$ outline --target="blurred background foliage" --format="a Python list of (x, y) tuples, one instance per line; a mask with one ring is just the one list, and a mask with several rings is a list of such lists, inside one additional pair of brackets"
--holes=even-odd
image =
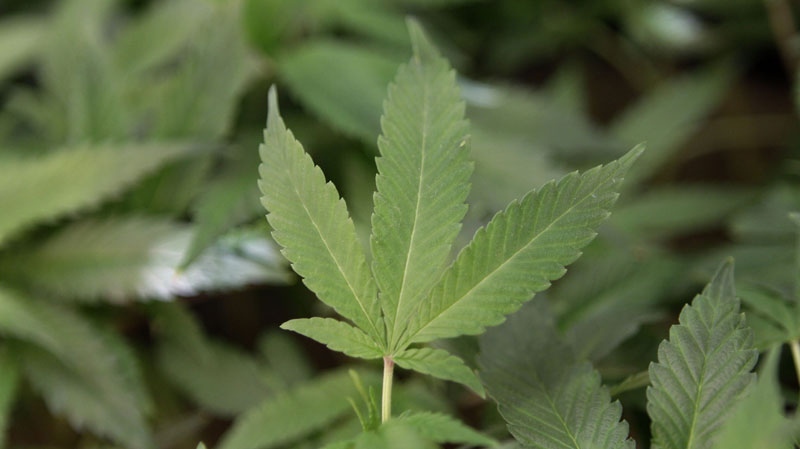
[[(795, 75), (800, 47), (796, 24), (800, 7), (788, 0), (613, 0), (1, 0), (0, 11), (0, 447), (62, 447), (191, 448), (203, 439), (211, 448), (312, 448), (360, 430), (347, 398), (360, 398), (347, 360), (275, 327), (286, 319), (329, 313), (297, 282), (271, 241), (256, 187), (258, 148), (266, 115), (266, 92), (271, 83), (279, 86), (285, 120), (343, 194), (365, 241), (368, 234), (382, 100), (397, 67), (410, 55), (404, 17), (417, 16), (458, 71), (472, 126), (472, 158), (477, 161), (464, 239), (508, 201), (553, 178), (615, 158), (645, 140), (648, 149), (627, 181), (614, 214), (585, 254), (547, 294), (564, 333), (582, 356), (596, 362), (611, 385), (646, 369), (679, 308), (697, 292), (723, 257), (735, 256), (739, 291), (751, 311), (760, 347), (800, 337), (796, 223), (789, 216), (800, 209)], [(395, 408), (445, 411), (500, 438), (506, 434), (493, 408), (461, 388), (409, 375), (401, 377)], [(649, 429), (640, 388), (620, 394), (634, 435), (644, 442)], [(472, 361), (477, 347), (472, 338), (437, 343)], [(378, 383), (375, 365), (358, 365), (357, 376), (365, 388)]]

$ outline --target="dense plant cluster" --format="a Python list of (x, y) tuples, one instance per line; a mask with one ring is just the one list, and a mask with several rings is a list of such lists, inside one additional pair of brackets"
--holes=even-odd
[(51, 2), (8, 1), (0, 11), (0, 447), (223, 448), (361, 449), (462, 447), (543, 448), (790, 448), (797, 439), (797, 383), (800, 379), (800, 211), (792, 89), (796, 61), (786, 20), (788, 1), (601, 2), (437, 0), (179, 0), (149, 1), (66, 0)]

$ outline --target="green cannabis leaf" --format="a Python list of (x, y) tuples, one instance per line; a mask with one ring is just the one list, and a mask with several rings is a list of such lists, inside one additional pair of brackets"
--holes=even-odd
[(750, 372), (757, 360), (757, 352), (754, 348), (752, 330), (747, 326), (734, 290), (732, 261), (722, 265), (704, 291), (683, 309), (679, 317), (679, 324), (671, 327), (669, 340), (662, 342), (658, 351), (658, 362), (650, 365), (649, 371), (652, 385), (647, 389), (647, 410), (652, 419), (653, 447), (665, 449), (688, 449), (709, 447), (731, 407), (754, 380), (754, 374)]
[(541, 448), (635, 448), (635, 443), (628, 438), (628, 424), (620, 420), (622, 408), (618, 401), (612, 402), (607, 388), (601, 385), (599, 373), (592, 368), (589, 362), (578, 360), (567, 343), (559, 336), (550, 313), (542, 300), (531, 303), (512, 316), (502, 326), (492, 329), (481, 337), (480, 373), (490, 395), (495, 399), (512, 435), (526, 447)]
[(468, 158), (468, 124), (453, 70), (428, 40), (417, 23), (408, 22), (414, 55), (399, 69), (384, 104), (372, 222), (371, 267), (344, 201), (281, 120), (274, 88), (270, 93), (270, 110), (260, 152), (259, 185), (274, 239), (309, 289), (350, 323), (329, 318), (293, 319), (282, 326), (354, 357), (384, 360), (382, 420), (390, 418), (392, 373), (395, 365), (466, 385), (481, 395), (484, 391), (474, 372), (459, 358), (439, 349), (410, 346), (437, 339), (480, 333), (487, 327), (494, 326), (565, 272), (565, 267), (579, 257), (581, 248), (590, 242), (615, 201), (621, 179), (643, 149), (637, 147), (617, 161), (580, 174), (576, 172), (532, 192), (497, 215), (449, 265), (454, 241), (464, 218), (472, 165)]

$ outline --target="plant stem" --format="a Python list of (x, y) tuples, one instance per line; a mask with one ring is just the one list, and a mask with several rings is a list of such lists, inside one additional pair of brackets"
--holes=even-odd
[(391, 416), (392, 385), (393, 381), (393, 375), (394, 361), (390, 356), (386, 356), (383, 358), (384, 362), (382, 393), (381, 416), (381, 421), (384, 422), (388, 421)]

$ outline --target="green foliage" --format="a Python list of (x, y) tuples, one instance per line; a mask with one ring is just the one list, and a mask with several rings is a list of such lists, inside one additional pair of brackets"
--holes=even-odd
[(622, 409), (619, 402), (612, 402), (607, 389), (601, 385), (599, 374), (587, 362), (578, 360), (554, 328), (553, 317), (540, 301), (536, 301), (513, 316), (504, 325), (491, 330), (481, 337), (481, 377), (491, 396), (495, 399), (512, 435), (526, 447), (544, 448), (561, 447), (634, 448), (636, 443), (628, 438), (628, 424), (620, 421)]
[(684, 308), (680, 315), (680, 324), (670, 327), (670, 338), (659, 346), (658, 363), (651, 364), (649, 369), (651, 384), (647, 391), (649, 413), (653, 421), (652, 427), (654, 446), (661, 448), (681, 448), (710, 447), (732, 405), (753, 381), (754, 375), (750, 373), (758, 357), (752, 343), (752, 330), (746, 326), (744, 317), (739, 311), (739, 302), (734, 293), (733, 268), (730, 262), (721, 267), (705, 290), (693, 300), (692, 304)]
[[(280, 118), (274, 91), (270, 95), (270, 112), (261, 152), (260, 185), (274, 238), (305, 283), (320, 299), (357, 326), (320, 318), (288, 321), (284, 326), (354, 357), (384, 358), (384, 362), (464, 384), (482, 394), (481, 385), (460, 359), (442, 350), (408, 348), (413, 343), (482, 332), (486, 327), (499, 324), (503, 318), (564, 273), (564, 266), (576, 260), (580, 249), (594, 237), (594, 228), (606, 217), (617, 196), (614, 190), (641, 149), (634, 150), (617, 162), (580, 174), (574, 173), (527, 196), (496, 216), (448, 268), (447, 263), (464, 214), (471, 165), (466, 155), (467, 125), (452, 71), (414, 22), (409, 22), (414, 53), (409, 63), (400, 68), (386, 100), (379, 145), (380, 151), (371, 238), (372, 269), (371, 273), (346, 206), (333, 185), (327, 181)], [(383, 421), (388, 419), (392, 371), (386, 371), (383, 389)]]
[[(320, 448), (571, 447), (588, 438), (587, 447), (671, 447), (673, 439), (688, 447), (791, 447), (798, 428), (790, 361), (800, 374), (797, 213), (800, 209), (795, 146), (796, 58), (787, 1), (628, 2), (351, 0), (3, 0), (0, 13), (0, 447), (163, 448), (230, 447)], [(712, 276), (721, 259), (736, 258), (736, 286), (747, 320), (739, 316), (730, 266), (679, 317), (677, 312)], [(725, 325), (738, 337), (753, 332), (753, 346), (768, 353), (756, 383), (749, 371), (755, 351), (737, 337), (722, 338)], [(272, 230), (306, 286), (277, 286), (293, 279), (271, 237)], [(280, 114), (267, 89), (271, 84), (285, 87)], [(260, 140), (266, 106), (269, 119), (263, 151), (252, 151)], [(649, 148), (643, 155), (622, 151), (641, 142)], [(300, 333), (352, 359), (328, 351), (295, 334)], [(372, 365), (384, 361), (383, 383)], [(780, 364), (775, 346), (789, 345)], [(261, 190), (254, 178), (261, 157)], [(269, 228), (259, 196), (268, 204)]]

